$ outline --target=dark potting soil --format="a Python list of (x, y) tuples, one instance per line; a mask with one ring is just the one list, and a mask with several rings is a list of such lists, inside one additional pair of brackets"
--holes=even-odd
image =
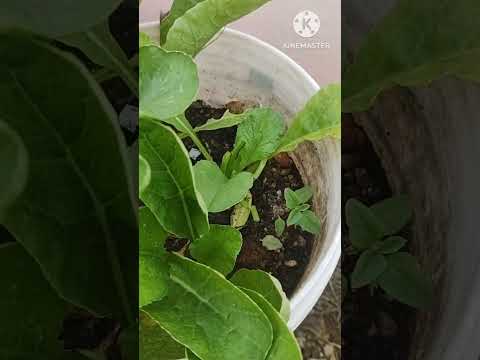
[[(270, 160), (259, 178), (255, 182), (254, 186), (251, 190), (254, 204), (257, 208), (260, 218), (260, 222), (254, 222), (251, 216), (246, 225), (240, 230), (243, 236), (243, 246), (237, 260), (236, 270), (242, 268), (263, 270), (272, 274), (280, 281), (287, 295), (291, 296), (299, 283), (309, 261), (314, 239), (313, 235), (293, 227), (287, 227), (280, 239), (285, 247), (278, 251), (269, 251), (262, 245), (261, 240), (267, 235), (275, 235), (274, 221), (281, 216), (285, 221), (288, 215), (283, 194), (285, 188), (297, 189), (304, 186), (303, 180), (292, 160), (284, 155)], [(220, 164), (224, 152), (232, 150), (235, 141), (236, 127), (212, 131), (199, 132), (199, 137), (208, 149), (215, 162)], [(185, 113), (187, 118), (194, 127), (204, 124), (208, 119), (221, 117), (225, 112), (227, 108), (214, 108), (209, 106), (201, 101), (196, 101)], [(229, 225), (231, 210), (217, 214), (210, 214), (210, 223)], [(190, 139), (184, 139), (187, 150), (191, 150), (194, 146)], [(231, 112), (238, 110), (238, 103), (227, 104)], [(202, 155), (194, 161), (203, 160)]]
[[(387, 298), (379, 288), (372, 291), (368, 286), (354, 291), (350, 289), (346, 292), (342, 306), (342, 358), (350, 360), (362, 360), (366, 359), (375, 360), (406, 360), (413, 331), (414, 319), (414, 310), (407, 306)], [(349, 198), (356, 198), (367, 205), (371, 205), (392, 195), (385, 173), (377, 156), (365, 133), (353, 120), (350, 116), (345, 115), (342, 120), (342, 210)], [(345, 219), (343, 217), (342, 240), (342, 273), (348, 278), (353, 271), (358, 255), (352, 254)]]

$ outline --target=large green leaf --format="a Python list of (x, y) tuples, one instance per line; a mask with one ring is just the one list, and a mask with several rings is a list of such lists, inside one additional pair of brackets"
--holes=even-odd
[(45, 43), (21, 36), (1, 35), (0, 40), (0, 115), (22, 139), (29, 154), (29, 181), (23, 194), (5, 216), (4, 225), (39, 263), (47, 279), (64, 298), (95, 313), (133, 321), (136, 316), (138, 291), (138, 265), (131, 252), (137, 252), (138, 227), (133, 204), (133, 187), (129, 176), (125, 143), (114, 111), (95, 81), (78, 61)]
[(361, 249), (366, 249), (382, 238), (385, 234), (385, 229), (383, 224), (375, 215), (371, 209), (355, 199), (349, 199), (345, 207), (345, 213), (347, 225), (349, 228), (349, 239), (356, 248)]
[(140, 311), (139, 323), (139, 350), (140, 360), (185, 360), (185, 348), (177, 342), (167, 333), (162, 329), (156, 321), (151, 318), (148, 314), (143, 311)]
[(255, 270), (241, 269), (235, 273), (230, 280), (234, 284), (240, 287), (252, 290), (260, 294), (271, 303), (274, 308), (280, 313), (285, 320), (288, 320), (290, 315), (290, 304), (285, 294), (279, 281), (271, 275), (261, 270)]
[(292, 151), (301, 143), (308, 140), (313, 141), (320, 140), (326, 137), (339, 137), (341, 130), (341, 89), (339, 85), (330, 85), (321, 90), (309, 100), (303, 109), (296, 115), (286, 133), (282, 139), (279, 147), (276, 153)]
[(200, 52), (215, 35), (226, 25), (248, 14), (268, 2), (270, 0), (244, 0), (240, 1), (224, 0), (204, 0), (186, 12), (175, 21), (168, 32), (166, 40), (164, 44), (165, 49), (181, 51), (187, 54), (194, 56)]
[(192, 240), (198, 238), (209, 231), (208, 214), (202, 199), (197, 192), (193, 174), (193, 169), (187, 151), (178, 136), (169, 128), (160, 124), (155, 124), (140, 132), (140, 153), (147, 160), (151, 167), (152, 173), (151, 184), (141, 193), (141, 198), (154, 214), (165, 230), (178, 236), (188, 238)]
[(154, 301), (159, 300), (166, 294), (168, 287), (167, 283), (168, 279), (168, 266), (164, 247), (167, 234), (153, 214), (146, 206), (139, 210), (139, 230), (140, 242), (139, 249), (140, 253), (139, 260), (139, 283), (140, 287), (139, 306), (141, 307)]
[(272, 328), (268, 319), (257, 305), (246, 295), (217, 272), (207, 267), (176, 255), (170, 255), (170, 272), (171, 282), (168, 294), (163, 300), (149, 305), (142, 310), (146, 312), (180, 343), (186, 346), (202, 360), (236, 360), (240, 359), (259, 360), (264, 360), (272, 344), (273, 335)]
[(379, 285), (384, 289), (387, 294), (401, 302), (417, 308), (426, 309), (431, 305), (434, 295), (432, 281), (421, 269), (416, 259), (412, 255), (403, 252), (387, 256), (387, 269), (377, 280)]
[(174, 0), (171, 8), (168, 15), (163, 19), (161, 19), (160, 30), (160, 43), (164, 44), (169, 30), (177, 19), (185, 14), (188, 10), (192, 8), (196, 5), (205, 0)]
[(0, 246), (0, 286), (2, 293), (0, 300), (0, 358), (4, 359), (27, 360), (35, 359), (44, 360), (52, 360), (83, 359), (83, 357), (64, 351), (62, 343), (58, 339), (62, 329), (62, 324), (69, 306), (57, 295), (50, 285), (43, 277), (39, 266), (18, 243)]
[(211, 225), (210, 232), (192, 243), (189, 248), (191, 254), (193, 258), (225, 275), (229, 274), (233, 269), (235, 265), (237, 257), (242, 247), (242, 235), (238, 230), (232, 227), (223, 225)]
[(235, 175), (229, 180), (215, 163), (210, 161), (199, 161), (194, 167), (195, 178), (197, 187), (205, 202), (209, 212), (216, 213), (224, 211), (232, 207), (242, 201), (253, 185), (253, 174), (246, 172), (242, 172)]
[(34, 33), (51, 37), (56, 37), (78, 32), (85, 31), (95, 25), (106, 20), (109, 16), (120, 4), (122, 0), (86, 0), (82, 1), (68, 0), (56, 0), (46, 1), (39, 3), (35, 0), (26, 0), (22, 1), (10, 1), (2, 3), (2, 10), (0, 16), (0, 29), (19, 29)]
[(267, 355), (266, 360), (301, 360), (303, 359), (301, 351), (293, 333), (289, 329), (285, 321), (273, 306), (261, 295), (254, 291), (247, 289), (242, 289), (262, 310), (270, 320), (273, 330), (273, 343), (268, 355)]
[(269, 108), (257, 108), (246, 113), (247, 118), (238, 126), (235, 144), (235, 148), (229, 163), (229, 168), (234, 172), (240, 172), (248, 166), (256, 162), (270, 158), (278, 148), (282, 134), (284, 133), (285, 127), (282, 115)]
[(410, 86), (424, 85), (447, 74), (457, 75), (480, 81), (480, 73), (478, 69), (478, 59), (480, 55), (480, 29), (478, 22), (480, 11), (477, 0), (464, 0), (440, 2), (432, 0), (419, 1), (413, 0), (401, 0), (370, 34), (356, 56), (354, 64), (349, 68), (344, 77), (342, 111), (347, 112), (356, 112), (366, 110), (380, 92), (395, 85)]
[(160, 120), (166, 120), (183, 113), (196, 97), (199, 85), (199, 81), (196, 66), (191, 57), (179, 52), (168, 52), (163, 49), (156, 46), (145, 46), (140, 48), (139, 53), (139, 75), (140, 97), (140, 117), (149, 117)]
[(0, 119), (0, 173), (2, 174), (0, 178), (0, 219), (3, 212), (23, 191), (27, 181), (28, 171), (28, 155), (23, 142), (16, 132)]
[(129, 87), (131, 91), (138, 95), (138, 77), (135, 69), (130, 65), (126, 55), (113, 36), (110, 31), (109, 25), (107, 20), (106, 20), (84, 31), (66, 35), (57, 39), (61, 42), (80, 49), (88, 56), (90, 60), (97, 64), (113, 70), (121, 76)]

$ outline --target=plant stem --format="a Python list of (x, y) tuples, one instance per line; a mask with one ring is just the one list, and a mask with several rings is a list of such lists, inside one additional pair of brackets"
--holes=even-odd
[(205, 159), (209, 161), (213, 161), (213, 159), (199, 138), (193, 133), (188, 135), (190, 136), (190, 137), (199, 150), (205, 158)]

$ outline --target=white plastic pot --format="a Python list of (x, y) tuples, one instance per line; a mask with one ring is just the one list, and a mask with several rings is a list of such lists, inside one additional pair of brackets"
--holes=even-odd
[[(199, 67), (200, 83), (199, 98), (213, 105), (223, 105), (232, 100), (254, 100), (265, 106), (270, 106), (284, 114), (286, 119), (291, 119), (319, 89), (318, 84), (296, 63), (277, 49), (251, 36), (227, 28), (222, 34), (197, 56), (196, 61)], [(305, 182), (315, 189), (314, 210), (323, 220), (324, 225), (322, 234), (317, 237), (314, 245), (310, 263), (291, 300), (292, 312), (289, 324), (291, 329), (297, 328), (313, 308), (327, 285), (337, 265), (341, 250), (341, 194), (340, 173), (341, 155), (339, 141), (328, 139), (318, 143), (302, 144), (292, 155), (295, 162)], [(140, 29), (158, 40), (159, 22), (142, 24)]]

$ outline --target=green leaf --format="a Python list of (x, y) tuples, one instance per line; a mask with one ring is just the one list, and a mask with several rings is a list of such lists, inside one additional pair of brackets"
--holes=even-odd
[(382, 201), (372, 206), (371, 205), (371, 210), (382, 223), (384, 227), (386, 235), (392, 235), (397, 233), (404, 228), (411, 219), (413, 214), (408, 197), (404, 196), (396, 196)]
[(254, 291), (247, 289), (242, 289), (262, 310), (267, 316), (269, 318), (273, 328), (273, 344), (265, 360), (302, 360), (303, 358), (300, 348), (293, 333), (289, 329), (285, 321), (272, 305), (261, 295)]
[(131, 66), (125, 53), (113, 36), (110, 31), (108, 19), (106, 19), (92, 27), (81, 32), (72, 33), (58, 38), (58, 40), (70, 46), (78, 48), (86, 54), (90, 60), (97, 64), (112, 70), (121, 76), (132, 92), (138, 95), (138, 77), (135, 69)]
[(4, 3), (2, 7), (2, 16), (0, 20), (0, 28), (7, 29), (20, 29), (28, 32), (55, 38), (56, 37), (78, 32), (85, 31), (95, 25), (108, 18), (111, 13), (120, 5), (121, 0), (97, 0), (73, 1), (55, 0), (46, 2), (42, 2), (41, 6), (34, 0), (21, 1), (23, 2), (11, 1)]
[(141, 194), (142, 201), (148, 206), (165, 230), (170, 233), (193, 240), (209, 232), (208, 213), (202, 199), (198, 194), (194, 180), (193, 169), (187, 152), (182, 142), (172, 130), (162, 125), (155, 125), (146, 131), (140, 131), (140, 153), (150, 164), (152, 171), (151, 185)]
[(381, 274), (386, 270), (387, 264), (386, 260), (384, 256), (370, 251), (365, 251), (358, 259), (351, 277), (351, 285), (353, 289), (359, 288), (370, 284), (374, 283)]
[(403, 248), (407, 242), (407, 240), (402, 237), (398, 236), (392, 236), (379, 243), (379, 245), (376, 251), (377, 251), (383, 254), (391, 254), (396, 252)]
[(309, 186), (305, 186), (295, 191), (296, 199), (298, 200), (299, 204), (304, 204), (308, 202), (312, 199), (313, 195), (313, 192), (311, 187)]
[(290, 314), (290, 304), (288, 299), (282, 288), (282, 286), (278, 280), (270, 274), (260, 270), (256, 270), (240, 269), (234, 274), (230, 280), (232, 283), (240, 287), (252, 290), (260, 294), (281, 314), (285, 321), (288, 321)]
[(433, 300), (433, 285), (431, 279), (427, 277), (425, 273), (420, 267), (416, 259), (411, 255), (405, 252), (401, 252), (387, 256), (387, 270), (379, 277), (377, 281), (381, 288), (389, 295), (399, 301), (416, 308), (427, 309), (431, 304)]
[(244, 113), (240, 114), (232, 114), (228, 111), (219, 119), (211, 119), (207, 121), (204, 125), (199, 126), (194, 129), (195, 132), (206, 131), (210, 131), (228, 128), (239, 125), (249, 117), (248, 111)]
[(177, 18), (169, 30), (164, 45), (165, 49), (180, 51), (193, 56), (197, 55), (220, 30), (228, 24), (248, 14), (268, 2), (268, 0), (245, 0), (241, 1), (215, 0), (204, 0), (184, 13), (181, 17)]
[(192, 243), (189, 248), (191, 254), (193, 258), (225, 275), (229, 274), (234, 268), (238, 254), (239, 254), (242, 246), (242, 235), (238, 230), (232, 227), (223, 225), (211, 225), (209, 233), (203, 236)]
[(286, 203), (288, 209), (292, 210), (296, 208), (297, 206), (301, 205), (300, 199), (298, 199), (297, 195), (292, 189), (288, 188), (287, 187), (284, 191), (284, 196)]
[(191, 57), (182, 53), (176, 52), (168, 52), (156, 46), (145, 46), (139, 49), (139, 74), (140, 96), (140, 117), (148, 117), (164, 121), (183, 113), (196, 97), (198, 89), (199, 83), (197, 68)]
[(240, 172), (248, 166), (256, 162), (270, 158), (275, 152), (277, 148), (285, 127), (282, 116), (269, 108), (256, 108), (244, 114), (248, 117), (238, 127), (234, 148), (240, 148), (236, 157), (232, 157), (230, 161), (231, 164), (230, 168), (236, 172)]
[(396, 85), (407, 86), (423, 86), (446, 75), (456, 75), (478, 81), (480, 77), (476, 60), (480, 52), (480, 29), (477, 25), (480, 9), (476, 0), (463, 0), (441, 3), (431, 0), (423, 1), (401, 0), (383, 19), (369, 35), (355, 57), (356, 61), (346, 72), (343, 84), (344, 97), (342, 108), (344, 112), (358, 112), (368, 109), (380, 92)]
[(310, 210), (305, 211), (300, 214), (302, 215), (296, 224), (301, 227), (304, 231), (317, 235), (321, 232), (322, 227), (322, 223), (314, 212)]
[(165, 330), (180, 343), (186, 346), (201, 359), (218, 360), (236, 360), (240, 359), (259, 360), (264, 360), (271, 346), (273, 337), (272, 327), (268, 319), (257, 305), (246, 295), (217, 272), (207, 267), (176, 255), (170, 255), (170, 274), (171, 282), (168, 294), (163, 300), (149, 305), (143, 309)]
[(168, 32), (177, 19), (183, 16), (185, 13), (196, 5), (205, 0), (174, 0), (169, 12), (168, 16), (161, 20), (160, 28), (161, 44), (163, 45), (166, 40)]
[(301, 218), (305, 216), (304, 212), (310, 208), (310, 205), (306, 204), (304, 204), (298, 206), (291, 211), (287, 219), (287, 226), (290, 226), (298, 224)]
[(248, 192), (253, 186), (253, 175), (248, 172), (241, 172), (229, 179), (223, 174), (221, 170), (214, 162), (208, 161), (200, 161), (194, 166), (194, 170), (196, 185), (204, 200), (209, 212), (218, 213), (226, 210), (241, 202), (246, 196)]
[(28, 177), (28, 154), (23, 142), (17, 133), (6, 123), (0, 119), (0, 172), (2, 175), (0, 178), (0, 219), (4, 210), (13, 203), (18, 196), (22, 193), (26, 185)]
[(279, 239), (272, 235), (266, 235), (261, 241), (263, 246), (268, 250), (270, 251), (274, 251), (279, 250), (283, 248), (283, 244), (282, 243)]
[(140, 287), (139, 306), (141, 307), (163, 298), (167, 292), (168, 288), (168, 266), (164, 247), (167, 234), (158, 222), (154, 215), (146, 206), (139, 210), (139, 220), (140, 224), (139, 235), (140, 240), (139, 251), (139, 283)]
[(139, 48), (141, 47), (153, 45), (158, 45), (149, 35), (143, 32), (139, 32)]
[(303, 109), (296, 115), (286, 133), (283, 137), (276, 153), (287, 152), (293, 151), (299, 144), (305, 141), (315, 141), (320, 140), (326, 137), (339, 137), (341, 130), (341, 91), (339, 85), (330, 85), (321, 90), (309, 100)]
[(281, 218), (277, 218), (275, 222), (275, 227), (276, 235), (279, 237), (281, 237), (283, 234), (285, 230), (286, 225), (284, 220)]
[(138, 298), (138, 264), (131, 253), (138, 248), (134, 240), (138, 235), (138, 226), (133, 204), (133, 191), (124, 139), (118, 124), (117, 116), (103, 92), (84, 66), (74, 58), (45, 43), (18, 35), (0, 35), (0, 112), (9, 125), (22, 139), (29, 155), (29, 182), (19, 200), (5, 215), (3, 224), (39, 263), (46, 278), (62, 297), (95, 313), (133, 322), (138, 308), (132, 299)]
[(242, 227), (247, 223), (250, 216), (252, 204), (252, 193), (248, 192), (244, 200), (237, 204), (234, 208), (231, 215), (231, 223), (232, 227), (238, 228)]
[(139, 316), (139, 325), (138, 329), (139, 333), (139, 347), (137, 351), (139, 351), (139, 360), (184, 360), (185, 356), (185, 347), (180, 344), (176, 341), (166, 332), (161, 328), (159, 324), (144, 311), (140, 311)]
[(139, 163), (138, 167), (139, 171), (139, 192), (142, 193), (149, 185), (151, 181), (151, 170), (150, 166), (146, 160), (140, 154), (139, 156)]
[(385, 234), (384, 226), (371, 209), (355, 199), (348, 199), (345, 209), (346, 221), (349, 228), (349, 238), (353, 245), (358, 249), (366, 249), (382, 238)]
[(63, 350), (63, 343), (58, 338), (62, 328), (62, 324), (68, 310), (68, 305), (55, 292), (50, 285), (44, 278), (38, 265), (19, 244), (0, 245), (0, 286), (2, 293), (0, 300), (0, 317), (2, 323), (0, 327), (0, 358), (5, 359), (16, 359), (20, 360), (35, 359), (50, 359), (54, 360), (83, 359), (80, 355), (76, 355)]

